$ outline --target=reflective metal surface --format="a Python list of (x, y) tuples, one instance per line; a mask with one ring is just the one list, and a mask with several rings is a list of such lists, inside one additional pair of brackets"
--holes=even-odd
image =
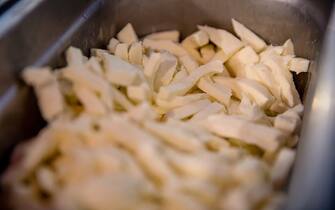
[[(295, 44), (297, 54), (312, 60), (311, 70), (310, 74), (302, 74), (294, 79), (305, 102), (307, 115), (304, 120), (303, 136), (299, 145), (298, 158), (290, 186), (289, 202), (287, 208), (292, 209), (331, 209), (329, 190), (333, 189), (331, 184), (332, 166), (335, 158), (331, 149), (335, 148), (332, 138), (335, 138), (331, 128), (335, 125), (334, 112), (331, 108), (334, 102), (332, 81), (335, 67), (333, 56), (334, 52), (334, 35), (328, 35), (326, 47), (322, 56), (322, 64), (317, 67), (320, 48), (332, 8), (332, 0), (319, 1), (315, 0), (163, 0), (41, 0), (33, 1), (21, 0), (7, 13), (0, 17), (0, 166), (2, 170), (6, 167), (11, 149), (19, 142), (35, 135), (44, 124), (37, 109), (36, 101), (31, 90), (19, 81), (19, 73), (26, 65), (44, 65), (49, 64), (56, 67), (64, 63), (62, 52), (70, 45), (81, 47), (87, 54), (90, 47), (104, 47), (111, 36), (128, 22), (132, 23), (140, 36), (156, 31), (168, 29), (179, 29), (184, 36), (194, 31), (197, 24), (206, 24), (231, 30), (230, 18), (235, 18), (245, 24), (269, 42), (276, 44), (282, 44), (288, 37), (292, 38)], [(310, 91), (306, 91), (307, 83)], [(333, 25), (330, 30), (335, 30)]]
[(323, 50), (318, 69), (318, 75), (311, 81), (310, 88), (306, 98), (306, 106), (304, 123), (301, 140), (304, 141), (299, 145), (298, 152), (298, 157), (293, 175), (289, 192), (289, 196), (288, 209), (292, 210), (299, 209), (334, 209), (335, 181), (335, 154), (334, 152), (335, 146), (335, 85), (334, 81), (335, 75), (335, 13), (334, 11), (328, 26), (327, 33), (323, 46)]

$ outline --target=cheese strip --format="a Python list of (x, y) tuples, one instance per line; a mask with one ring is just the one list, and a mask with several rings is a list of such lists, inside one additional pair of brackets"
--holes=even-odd
[(222, 199), (221, 204), (221, 208), (224, 209), (230, 209), (239, 210), (252, 209), (251, 205), (248, 200), (248, 197), (246, 193), (243, 189), (237, 188), (236, 188), (232, 190)]
[(116, 49), (116, 46), (120, 43), (119, 40), (115, 39), (116, 38), (111, 38), (107, 46), (107, 48), (109, 52), (114, 54)]
[(30, 85), (36, 87), (44, 85), (54, 81), (56, 79), (51, 70), (49, 67), (39, 67), (41, 68), (33, 67), (28, 67), (30, 68), (25, 68), (23, 72), (22, 73), (22, 77), (25, 82)]
[(144, 101), (150, 101), (151, 99), (151, 92), (149, 86), (145, 83), (140, 84), (142, 85), (134, 86), (127, 86), (127, 96), (133, 101), (138, 103)]
[(208, 160), (210, 159), (199, 155), (193, 155), (193, 156), (176, 151), (172, 150), (168, 150), (167, 153), (167, 157), (169, 162), (172, 166), (174, 168), (183, 175), (189, 178), (195, 178), (199, 180), (205, 180), (211, 177), (214, 172), (212, 167), (215, 165)]
[[(228, 114), (231, 115), (236, 115), (240, 114), (240, 109), (239, 111), (240, 105), (241, 102), (235, 99), (233, 99), (230, 101), (230, 105), (227, 108)], [(240, 100), (243, 100), (243, 96), (242, 99)]]
[(197, 68), (198, 68), (199, 65), (198, 64), (191, 56), (187, 55), (180, 57), (180, 59), (179, 59), (181, 63), (185, 68), (189, 74)]
[(304, 110), (304, 105), (300, 104), (297, 105), (290, 110), (293, 111), (301, 117), (302, 117)]
[(142, 43), (140, 42), (135, 42), (131, 44), (129, 50), (129, 59), (130, 63), (140, 65), (142, 65), (143, 54), (143, 50)]
[(195, 60), (200, 63), (202, 63), (202, 59), (200, 54), (198, 50), (197, 51), (197, 46), (191, 39), (187, 38), (181, 43), (181, 44), (183, 48), (187, 51), (188, 55), (189, 55)]
[[(145, 147), (153, 147), (155, 146), (154, 142), (157, 140), (153, 136), (146, 132), (142, 130), (135, 124), (125, 118), (118, 115), (111, 118), (104, 118), (99, 121), (98, 122), (102, 129), (107, 132), (106, 134), (111, 137), (111, 141), (114, 141), (124, 146), (128, 150), (135, 153), (142, 149), (145, 149)], [(140, 144), (144, 141), (148, 141), (146, 145)], [(129, 129), (134, 132), (124, 132)]]
[(164, 193), (162, 208), (166, 210), (187, 210), (185, 209), (200, 210), (206, 209), (209, 208), (192, 196), (188, 194), (184, 193), (182, 193), (179, 191), (174, 190), (170, 190), (170, 193), (167, 189), (166, 191), (168, 191)]
[(261, 107), (262, 108), (266, 108), (270, 106), (273, 103), (274, 99), (273, 97), (267, 89), (259, 83), (255, 81), (242, 78), (238, 78), (237, 81), (239, 88), (250, 98), (255, 101), (255, 103)]
[(59, 84), (56, 80), (52, 82), (42, 86), (34, 86), (35, 94), (36, 92), (39, 107), (41, 111), (42, 116), (46, 121), (50, 121), (54, 119), (63, 112), (64, 108), (64, 101), (63, 97), (59, 88)]
[(194, 85), (191, 80), (186, 80), (190, 77), (185, 77), (177, 82), (170, 84), (171, 85), (161, 87), (157, 96), (157, 97), (161, 99), (168, 100), (174, 97), (175, 96), (181, 96), (186, 94)]
[(291, 168), (295, 158), (295, 151), (292, 150), (287, 148), (283, 148), (279, 153), (272, 168), (271, 173), (271, 180), (274, 182), (282, 182), (287, 176)]
[(214, 60), (219, 60), (223, 62), (224, 63), (229, 59), (231, 55), (227, 54), (221, 49), (219, 50), (218, 50), (212, 58), (211, 60), (213, 61)]
[(196, 48), (204, 46), (208, 44), (209, 42), (209, 37), (206, 32), (199, 30), (201, 31), (198, 31), (192, 34), (188, 37), (192, 43), (193, 43)]
[(238, 98), (238, 99), (242, 99), (242, 91), (238, 85), (237, 80), (234, 78), (219, 76), (214, 76), (213, 79), (214, 82), (218, 84), (220, 84), (226, 87), (227, 87), (232, 90), (233, 97), (234, 96)]
[(172, 84), (177, 83), (181, 81), (187, 77), (188, 75), (188, 74), (185, 68), (183, 67), (176, 73), (175, 74), (171, 82), (169, 83)]
[(168, 40), (158, 40), (144, 39), (143, 44), (144, 47), (149, 48), (160, 51), (163, 50), (170, 52), (170, 53), (179, 57), (187, 54), (187, 52), (178, 44), (172, 41)]
[(274, 127), (290, 133), (294, 133), (300, 125), (301, 123), (300, 115), (301, 115), (303, 110), (303, 106), (302, 105), (298, 105), (293, 108), (289, 109), (283, 113), (276, 116), (274, 120)]
[(116, 46), (114, 55), (118, 57), (127, 62), (128, 62), (129, 59), (128, 54), (129, 44), (125, 43), (120, 43)]
[(231, 77), (230, 73), (229, 72), (225, 66), (224, 64), (223, 67), (223, 72), (216, 74), (216, 76)]
[(93, 56), (89, 58), (89, 59), (85, 64), (88, 68), (90, 70), (98, 75), (103, 77), (104, 73), (104, 71), (102, 67), (98, 58)]
[(36, 175), (36, 179), (39, 184), (40, 184), (42, 189), (49, 193), (55, 193), (55, 192), (57, 188), (57, 184), (55, 179), (55, 175), (53, 171), (50, 169), (46, 167), (41, 167), (41, 168), (37, 170)]
[(203, 99), (207, 99), (208, 97), (206, 94), (202, 93), (194, 93), (192, 94), (188, 94), (184, 96), (177, 96), (168, 101), (157, 98), (156, 99), (156, 104), (164, 109), (168, 109), (167, 110), (182, 106), (190, 103), (196, 101)]
[(212, 27), (206, 26), (198, 26), (198, 28), (202, 31), (206, 32), (209, 36), (210, 40), (224, 51), (226, 55), (231, 56), (241, 48), (243, 47), (243, 43), (237, 38), (232, 34), (225, 30), (221, 29), (217, 29)]
[(106, 113), (106, 109), (99, 99), (98, 98), (95, 93), (91, 90), (84, 86), (79, 84), (75, 84), (73, 88), (74, 92), (75, 93), (79, 100), (83, 105), (86, 112), (90, 114), (97, 115), (102, 115)]
[(251, 47), (247, 46), (248, 47), (245, 47), (239, 51), (228, 60), (227, 65), (229, 71), (234, 75), (240, 77), (245, 77), (246, 75), (246, 66), (249, 64), (255, 64), (259, 61), (259, 57), (257, 54)]
[(218, 196), (219, 188), (220, 187), (214, 186), (216, 185), (211, 183), (205, 184), (201, 179), (197, 179), (190, 176), (190, 178), (181, 183), (180, 184), (178, 189), (182, 191), (186, 191), (193, 195), (194, 199), (196, 199), (198, 202), (203, 203), (207, 206), (213, 204), (216, 200)]
[(281, 56), (283, 62), (286, 67), (287, 65), (288, 69), (290, 66), (289, 66), (292, 59), (296, 57), (292, 55), (284, 55), (286, 56)]
[(284, 114), (279, 115), (275, 117), (274, 122), (274, 127), (275, 127), (282, 130), (286, 132), (293, 133), (294, 133), (300, 124), (301, 123), (301, 119), (298, 117), (289, 116)]
[(238, 78), (232, 79), (234, 78), (220, 77), (214, 77), (214, 81), (220, 84), (227, 86), (232, 89), (234, 95), (240, 99), (242, 99), (242, 92), (246, 95), (251, 99), (258, 105), (263, 108), (267, 108), (268, 107), (273, 103), (274, 99), (274, 98), (266, 88), (256, 81), (242, 78)]
[(120, 31), (117, 35), (117, 39), (121, 42), (126, 43), (130, 45), (131, 43), (139, 41), (135, 31), (133, 27), (129, 22), (124, 28), (120, 30)]
[(280, 87), (277, 82), (273, 73), (272, 72), (266, 65), (259, 63), (260, 64), (250, 65), (247, 67), (246, 78), (255, 80), (257, 81), (266, 87), (272, 94), (276, 99), (281, 100), (281, 96)]
[(261, 160), (251, 156), (247, 157), (245, 157), (240, 160), (233, 168), (233, 173), (236, 179), (244, 184), (249, 184), (261, 181), (264, 178), (266, 166)]
[(129, 110), (133, 108), (134, 106), (127, 98), (125, 95), (116, 88), (112, 86), (110, 86), (111, 93), (113, 94), (114, 100), (117, 104), (121, 105), (124, 109), (128, 111)]
[[(107, 108), (112, 109), (113, 107), (113, 97), (110, 92), (109, 84), (106, 81), (106, 80), (101, 77), (103, 72), (99, 72), (102, 71), (100, 64), (93, 60), (93, 63), (91, 60), (91, 65), (87, 65), (87, 67), (68, 67), (62, 70), (62, 76), (67, 79), (71, 81), (74, 85), (79, 85), (91, 90), (92, 91), (96, 94), (99, 94), (99, 98)], [(88, 70), (95, 69), (94, 72)]]
[(253, 144), (267, 151), (275, 151), (278, 147), (280, 143), (284, 140), (285, 134), (279, 130), (275, 128), (270, 127), (249, 122), (249, 121), (241, 119), (235, 116), (215, 115), (217, 116), (212, 116), (208, 117), (207, 121), (204, 123), (206, 128), (212, 132), (220, 136), (231, 138), (235, 138), (245, 142), (249, 144)]
[(66, 61), (69, 66), (76, 65), (83, 65), (84, 63), (87, 59), (84, 55), (83, 57), (82, 51), (79, 49), (71, 46), (71, 47), (68, 48), (65, 53)]
[(245, 26), (234, 19), (232, 19), (232, 24), (235, 32), (240, 39), (244, 42), (250, 45), (256, 52), (260, 52), (261, 51), (266, 47), (266, 43), (262, 39), (249, 29), (245, 27)]
[(218, 61), (213, 61), (205, 65), (200, 66), (184, 79), (179, 82), (174, 83), (167, 86), (164, 86), (160, 88), (158, 96), (159, 97), (163, 99), (167, 99), (171, 98), (175, 96), (182, 95), (186, 94), (197, 82), (200, 78), (206, 75), (223, 72), (223, 69), (222, 62)]
[(144, 37), (144, 39), (159, 40), (168, 40), (172, 41), (177, 42), (179, 41), (179, 37), (180, 35), (179, 31), (175, 30), (167, 30), (169, 31), (164, 31), (152, 33)]
[(202, 147), (201, 142), (199, 141), (193, 136), (184, 131), (180, 128), (169, 125), (158, 123), (152, 121), (148, 121), (144, 123), (144, 128), (151, 132), (153, 134), (161, 138), (159, 138), (159, 139), (172, 146), (179, 150), (186, 152), (194, 152), (199, 151)]
[[(209, 141), (215, 139), (212, 134), (199, 124), (197, 123), (190, 123), (190, 121), (183, 121), (176, 119), (170, 118), (167, 120), (167, 124), (174, 126), (179, 127), (196, 137), (198, 140), (205, 144)], [(223, 140), (222, 138), (219, 139)]]
[(115, 56), (108, 54), (103, 54), (103, 64), (106, 71), (106, 76), (107, 80), (111, 82), (112, 84), (121, 85), (125, 86), (132, 85), (139, 81), (139, 73), (140, 69), (139, 69), (133, 65), (130, 64)]
[(209, 62), (214, 56), (215, 54), (216, 53), (213, 45), (210, 44), (205, 46), (201, 48), (200, 49), (200, 53), (202, 58), (202, 62), (205, 63)]
[(249, 98), (245, 96), (243, 96), (238, 108), (240, 114), (247, 119), (254, 122), (265, 123), (263, 124), (271, 125), (270, 121), (264, 113), (264, 111), (260, 109), (260, 107), (255, 104), (251, 102)]
[(294, 56), (295, 54), (294, 45), (291, 39), (288, 39), (283, 45), (283, 51), (282, 55), (292, 55)]
[(182, 43), (182, 45), (195, 60), (200, 63), (204, 63), (204, 60), (201, 55), (197, 49), (200, 47), (204, 46), (209, 43), (209, 38), (206, 32), (202, 31), (197, 31), (184, 39)]
[(159, 68), (161, 61), (161, 53), (152, 53), (149, 58), (149, 59), (144, 67), (144, 74), (148, 80), (149, 82), (149, 86), (152, 91), (154, 88), (154, 81), (156, 77), (156, 74)]
[(127, 117), (128, 117), (136, 122), (140, 124), (142, 124), (148, 120), (155, 120), (159, 118), (159, 115), (154, 109), (148, 102), (142, 102), (142, 103), (130, 109), (128, 113), (127, 112)]
[(90, 51), (91, 56), (95, 56), (96, 57), (101, 61), (103, 58), (103, 54), (110, 54), (108, 50), (95, 48), (91, 48)]
[(268, 57), (262, 62), (270, 68), (276, 80), (280, 87), (281, 97), (284, 102), (289, 106), (292, 107), (295, 105), (300, 103), (300, 98), (298, 93), (295, 87), (292, 76), (288, 70), (284, 65), (282, 61), (279, 56), (271, 54), (273, 55)]
[(213, 114), (216, 114), (224, 110), (224, 106), (219, 103), (215, 102), (213, 102), (197, 113), (191, 118), (191, 121), (197, 121), (206, 119), (209, 116)]
[(277, 100), (279, 99), (275, 100), (273, 104), (270, 106), (269, 110), (275, 113), (282, 113), (286, 111), (289, 108), (281, 99)]
[(293, 58), (291, 59), (290, 60), (288, 66), (290, 71), (296, 72), (298, 74), (302, 72), (307, 72), (309, 67), (309, 60), (302, 58)]
[(158, 153), (158, 152), (155, 148), (155, 141), (157, 144), (158, 140), (155, 137), (144, 131), (137, 126), (133, 123), (124, 119), (115, 116), (112, 120), (105, 120), (100, 122), (101, 127), (105, 130), (112, 139), (114, 141), (123, 146), (134, 153), (136, 157), (140, 164), (149, 175), (157, 180), (161, 184), (165, 184), (175, 177), (174, 176), (164, 160)]
[(195, 49), (203, 46), (209, 43), (209, 38), (206, 32), (199, 30), (186, 37), (182, 42), (183, 47), (188, 48), (193, 48)]
[(170, 84), (172, 80), (174, 75), (177, 70), (178, 61), (176, 57), (171, 54), (166, 52), (161, 54), (161, 60), (154, 84), (154, 91), (159, 90), (159, 87), (163, 86), (161, 85), (166, 85)]
[(107, 82), (102, 78), (87, 69), (83, 67), (67, 67), (62, 70), (62, 76), (67, 79), (74, 83), (77, 83), (103, 95), (107, 95), (108, 93), (109, 86)]
[(232, 95), (232, 90), (228, 87), (224, 85), (218, 83), (214, 83), (209, 79), (211, 78), (201, 78), (198, 83), (197, 85), (199, 89), (200, 89), (218, 101), (226, 106), (228, 106)]
[(276, 46), (268, 45), (266, 49), (259, 54), (260, 58), (260, 61), (263, 61), (269, 58), (270, 57), (277, 55), (277, 56), (281, 56), (284, 50), (283, 46)]
[(183, 106), (173, 109), (167, 113), (167, 116), (176, 119), (184, 119), (191, 116), (195, 114), (210, 104), (210, 101), (208, 99), (205, 99), (201, 100), (187, 104)]

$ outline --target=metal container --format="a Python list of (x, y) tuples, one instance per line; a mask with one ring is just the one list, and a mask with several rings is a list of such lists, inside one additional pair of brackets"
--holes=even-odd
[[(91, 47), (104, 47), (110, 38), (128, 22), (132, 23), (140, 36), (156, 31), (168, 29), (179, 29), (184, 36), (196, 30), (196, 24), (205, 24), (226, 29), (232, 31), (231, 18), (235, 18), (249, 27), (270, 43), (280, 45), (288, 38), (292, 38), (295, 44), (297, 55), (308, 58), (312, 60), (310, 72), (294, 77), (299, 92), (304, 100), (306, 108), (301, 140), (299, 144), (297, 160), (289, 187), (289, 197), (287, 209), (332, 209), (332, 192), (335, 192), (333, 182), (335, 153), (333, 152), (335, 145), (334, 139), (335, 113), (331, 108), (335, 101), (334, 96), (335, 61), (333, 57), (335, 50), (335, 14), (331, 22), (332, 0), (319, 1), (306, 0), (154, 0), (48, 0), (21, 0), (0, 17), (0, 169), (4, 170), (7, 166), (12, 148), (20, 142), (33, 136), (45, 125), (38, 110), (35, 98), (31, 90), (20, 81), (19, 76), (20, 71), (26, 66), (34, 65), (38, 66), (45, 65), (60, 66), (64, 64), (63, 52), (70, 44), (83, 49), (86, 54)], [(320, 57), (320, 51), (323, 40), (326, 44)], [(317, 66), (319, 59), (321, 57), (321, 64)]]

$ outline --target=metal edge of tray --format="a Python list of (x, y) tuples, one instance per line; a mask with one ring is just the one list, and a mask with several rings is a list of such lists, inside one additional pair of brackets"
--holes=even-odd
[(318, 73), (317, 78), (310, 82), (309, 90), (307, 94), (304, 121), (301, 138), (303, 142), (299, 145), (297, 153), (298, 154), (289, 189), (289, 193), (287, 205), (287, 210), (308, 209), (334, 209), (335, 205), (334, 197), (335, 189), (335, 124), (335, 38), (335, 10), (333, 9), (324, 39), (322, 50), (320, 57), (320, 62), (318, 66)]

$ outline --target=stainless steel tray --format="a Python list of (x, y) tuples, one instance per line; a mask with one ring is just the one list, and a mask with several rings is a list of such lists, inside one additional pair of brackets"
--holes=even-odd
[[(288, 37), (292, 38), (296, 46), (296, 51), (299, 56), (307, 57), (313, 61), (310, 73), (296, 76), (295, 81), (306, 107), (301, 139), (298, 150), (298, 157), (289, 187), (289, 197), (287, 209), (333, 209), (332, 196), (334, 192), (335, 172), (334, 162), (335, 136), (332, 129), (335, 125), (335, 114), (332, 108), (334, 101), (335, 58), (331, 57), (335, 54), (335, 14), (331, 22), (332, 0), (317, 1), (312, 0), (204, 0), (58, 0), (19, 0), (10, 10), (0, 17), (0, 169), (4, 170), (7, 165), (12, 148), (21, 141), (35, 135), (44, 124), (37, 107), (36, 102), (31, 90), (20, 82), (19, 74), (23, 67), (30, 65), (51, 65), (55, 67), (65, 64), (62, 53), (70, 44), (79, 47), (87, 53), (90, 47), (103, 47), (112, 35), (127, 23), (131, 21), (139, 35), (167, 29), (178, 29), (185, 35), (189, 34), (195, 30), (197, 24), (206, 24), (231, 30), (230, 19), (235, 18), (244, 23), (268, 41), (274, 44), (282, 44)], [(326, 44), (320, 57), (320, 50), (323, 40)], [(323, 58), (318, 66), (319, 57)]]

